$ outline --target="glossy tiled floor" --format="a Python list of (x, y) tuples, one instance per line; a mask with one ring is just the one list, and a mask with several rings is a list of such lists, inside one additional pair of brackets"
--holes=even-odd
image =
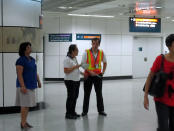
[[(105, 110), (108, 114), (107, 118), (98, 115), (96, 107), (96, 103), (95, 92), (93, 88), (90, 101), (90, 106), (89, 110), (88, 117), (81, 118), (76, 120), (66, 120), (64, 117), (65, 109), (66, 93), (66, 89), (63, 83), (53, 83), (45, 84), (45, 101), (47, 104), (47, 109), (38, 111), (30, 112), (29, 114), (28, 121), (35, 127), (28, 131), (155, 131), (157, 126), (156, 121), (156, 115), (152, 98), (150, 96), (150, 110), (148, 111), (144, 110), (143, 105), (143, 97), (142, 86), (145, 80), (143, 79), (134, 79), (130, 80), (121, 80), (103, 81), (103, 94), (105, 106)], [(0, 131), (20, 131), (20, 125), (19, 127), (20, 119), (20, 114), (12, 114), (8, 115), (0, 115)], [(80, 93), (77, 104), (77, 112), (81, 113), (82, 109), (83, 97), (83, 83), (81, 83)]]

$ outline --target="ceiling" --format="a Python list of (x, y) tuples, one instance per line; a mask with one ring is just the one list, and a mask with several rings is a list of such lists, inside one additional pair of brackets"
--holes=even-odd
[(174, 0), (43, 0), (42, 7), (43, 11), (50, 12), (55, 12), (67, 14), (71, 13), (72, 14), (81, 14), (100, 15), (108, 15), (118, 17), (140, 16), (153, 17), (159, 17), (169, 19), (174, 19), (174, 10), (173, 12), (174, 6)]

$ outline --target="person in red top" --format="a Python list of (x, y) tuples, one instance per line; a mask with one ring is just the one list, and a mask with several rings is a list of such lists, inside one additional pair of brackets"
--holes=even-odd
[[(166, 46), (168, 47), (169, 51), (170, 52), (164, 55), (164, 72), (165, 72), (170, 75), (166, 83), (164, 94), (162, 97), (158, 98), (154, 97), (158, 121), (158, 126), (157, 131), (174, 131), (174, 34), (170, 34), (166, 39)], [(150, 84), (155, 73), (159, 71), (160, 69), (162, 58), (162, 57), (163, 56), (159, 55), (154, 62), (150, 72), (147, 78), (146, 82), (144, 98), (144, 106), (148, 111), (149, 107), (148, 92)]]

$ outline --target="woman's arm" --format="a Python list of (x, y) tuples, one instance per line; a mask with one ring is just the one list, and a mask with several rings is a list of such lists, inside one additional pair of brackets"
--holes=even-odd
[(27, 90), (24, 83), (23, 77), (22, 73), (23, 75), (23, 66), (17, 65), (16, 66), (16, 70), (18, 79), (20, 84), (21, 90), (21, 92), (26, 93), (27, 91)]
[(144, 100), (144, 108), (148, 110), (149, 108), (149, 106), (148, 93), (150, 85), (155, 73), (154, 74), (151, 70), (150, 73), (148, 75), (145, 86)]
[(77, 66), (73, 66), (72, 68), (64, 68), (64, 73), (70, 74), (68, 73), (70, 73), (74, 70), (80, 67), (82, 65), (75, 65)]
[(37, 76), (38, 87), (41, 88), (41, 84), (40, 79), (38, 73)]

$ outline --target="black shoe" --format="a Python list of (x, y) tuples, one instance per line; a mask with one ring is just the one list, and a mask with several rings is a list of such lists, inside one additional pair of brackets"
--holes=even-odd
[(77, 119), (77, 116), (68, 114), (66, 114), (65, 117), (67, 119)]
[(103, 111), (98, 113), (100, 114), (98, 115), (107, 116), (107, 114)]
[(21, 129), (25, 129), (28, 128), (26, 124), (23, 126), (21, 122)]
[(80, 117), (80, 114), (78, 114), (75, 112), (74, 114), (77, 118)]
[(28, 123), (26, 123), (26, 126), (29, 128), (33, 128), (33, 126)]
[(83, 116), (83, 117), (87, 115), (87, 113), (82, 112), (81, 116)]

